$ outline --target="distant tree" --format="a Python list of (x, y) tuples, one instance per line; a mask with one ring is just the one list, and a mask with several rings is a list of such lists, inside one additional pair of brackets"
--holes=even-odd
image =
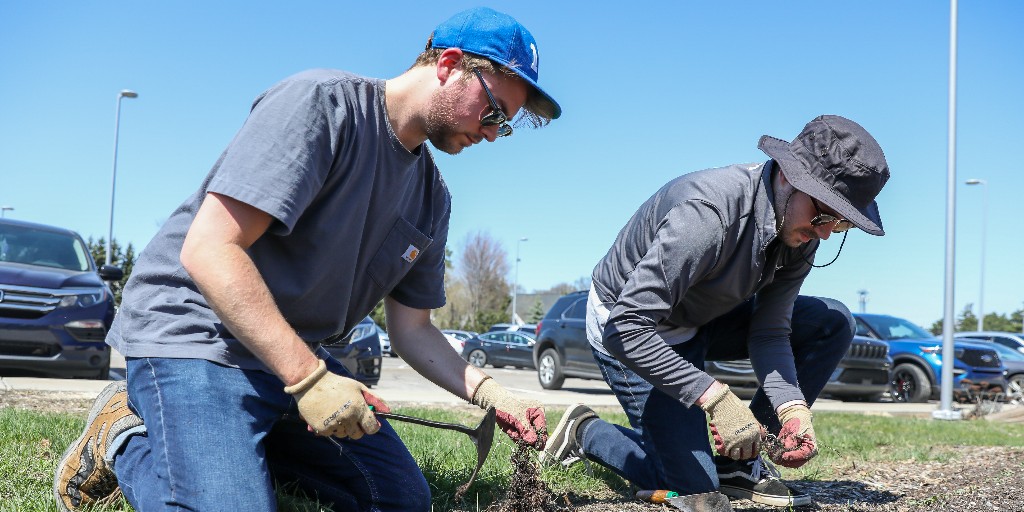
[[(985, 314), (984, 323), (984, 330), (989, 331), (1022, 332), (1021, 324), (1022, 316), (1024, 316), (1024, 309), (1018, 309), (1010, 314), (1009, 317), (1005, 314), (992, 312)], [(978, 329), (978, 320), (976, 316), (973, 312), (973, 304), (967, 304), (955, 323), (954, 328), (955, 332), (974, 331)], [(943, 328), (943, 320), (939, 319), (934, 322), (928, 330), (936, 336), (941, 336)]]
[(486, 331), (490, 325), (503, 321), (507, 321), (506, 312), (510, 304), (510, 286), (505, 277), (509, 271), (508, 255), (501, 244), (487, 233), (481, 231), (469, 235), (464, 245), (458, 272), (458, 278), (465, 288), (465, 293), (468, 303), (465, 307), (469, 321), (465, 327), (478, 332)]
[(527, 320), (528, 323), (536, 323), (543, 319), (546, 312), (543, 307), (543, 303), (540, 299), (536, 299), (530, 309)]
[(977, 330), (978, 320), (973, 311), (973, 303), (968, 303), (957, 319), (955, 329), (957, 332), (966, 331), (973, 331)]
[[(118, 266), (123, 270), (124, 274), (123, 278), (119, 281), (111, 282), (109, 284), (114, 295), (115, 307), (119, 307), (121, 303), (123, 289), (130, 276), (137, 258), (133, 246), (130, 242), (124, 251), (115, 237), (111, 242), (111, 265)], [(90, 236), (87, 240), (87, 245), (90, 253), (93, 258), (97, 268), (105, 264), (106, 258), (106, 239), (102, 237), (95, 241)]]
[(386, 318), (384, 305), (384, 301), (382, 298), (375, 306), (369, 316), (377, 325), (386, 330)]

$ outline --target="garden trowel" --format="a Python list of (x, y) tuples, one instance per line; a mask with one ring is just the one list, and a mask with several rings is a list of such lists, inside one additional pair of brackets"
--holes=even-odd
[(492, 407), (487, 410), (484, 417), (475, 429), (461, 424), (435, 421), (416, 417), (390, 413), (374, 412), (378, 417), (442, 429), (452, 430), (463, 433), (469, 436), (477, 448), (477, 464), (468, 482), (461, 487), (466, 490), (471, 485), (485, 461), (493, 444), (494, 432), (496, 421), (496, 410)]
[(636, 497), (643, 501), (659, 504), (668, 504), (677, 509), (684, 512), (734, 512), (727, 496), (718, 492), (712, 492), (681, 496), (674, 492), (641, 490), (636, 493)]

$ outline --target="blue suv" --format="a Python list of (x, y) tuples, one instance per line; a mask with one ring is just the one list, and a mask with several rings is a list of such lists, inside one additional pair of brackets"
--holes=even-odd
[[(891, 395), (895, 402), (924, 402), (939, 395), (942, 369), (942, 340), (909, 321), (901, 318), (886, 315), (854, 313), (857, 326), (857, 335), (883, 340), (889, 344), (889, 354), (893, 360)], [(1006, 389), (1005, 367), (995, 350), (980, 343), (974, 343), (958, 340), (954, 344), (955, 354), (953, 373), (953, 392), (962, 395), (967, 388), (973, 391), (978, 387), (983, 391), (995, 388)]]
[(113, 265), (97, 269), (86, 244), (76, 232), (67, 229), (7, 219), (0, 219), (0, 370), (18, 370), (62, 376), (108, 379), (111, 353), (104, 340), (114, 316), (114, 299), (106, 281), (117, 281), (123, 277), (123, 271)]

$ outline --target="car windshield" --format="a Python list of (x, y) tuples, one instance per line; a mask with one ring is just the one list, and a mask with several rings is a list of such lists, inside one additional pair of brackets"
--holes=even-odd
[(864, 321), (885, 340), (916, 339), (930, 339), (934, 337), (932, 334), (918, 326), (902, 318), (883, 316), (858, 317)]
[(35, 229), (30, 227), (11, 225), (0, 225), (0, 262), (9, 262), (48, 267), (77, 271), (86, 271), (90, 269), (88, 252), (81, 240), (71, 234)]

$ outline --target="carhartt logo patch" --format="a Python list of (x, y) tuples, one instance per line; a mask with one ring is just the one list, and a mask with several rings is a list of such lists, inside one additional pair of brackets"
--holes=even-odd
[(409, 245), (405, 252), (402, 256), (403, 259), (411, 263), (419, 256), (420, 250), (416, 247), (412, 245)]

